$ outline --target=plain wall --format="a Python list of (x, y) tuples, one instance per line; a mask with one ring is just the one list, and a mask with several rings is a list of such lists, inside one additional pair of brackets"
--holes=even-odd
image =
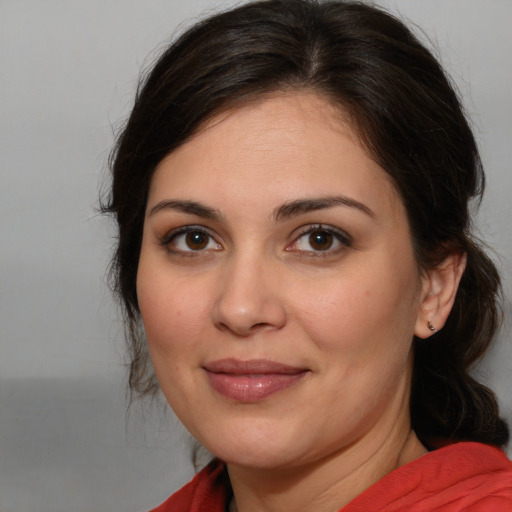
[[(125, 414), (122, 326), (104, 280), (112, 245), (113, 227), (95, 212), (99, 188), (106, 181), (105, 168), (115, 129), (130, 111), (139, 72), (178, 28), (189, 26), (198, 15), (235, 2), (160, 0), (0, 0), (0, 266), (0, 511), (5, 512), (85, 512), (98, 511), (141, 512), (158, 504), (192, 475), (191, 444), (176, 420), (159, 405), (142, 413), (136, 406), (126, 420)], [(488, 187), (478, 220), (483, 237), (494, 247), (504, 279), (508, 325), (478, 372), (498, 391), (505, 415), (512, 425), (512, 348), (511, 344), (512, 250), (512, 68), (511, 3), (507, 0), (401, 0), (380, 2), (424, 28), (459, 88), (476, 130), (488, 176)]]

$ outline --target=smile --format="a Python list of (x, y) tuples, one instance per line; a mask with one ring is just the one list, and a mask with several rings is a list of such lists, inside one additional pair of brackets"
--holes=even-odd
[(210, 383), (214, 390), (226, 398), (236, 401), (250, 403), (262, 400), (276, 393), (286, 390), (304, 377), (310, 372), (306, 369), (294, 367), (266, 360), (254, 360), (244, 361), (232, 359), (225, 359), (208, 363), (204, 367)]

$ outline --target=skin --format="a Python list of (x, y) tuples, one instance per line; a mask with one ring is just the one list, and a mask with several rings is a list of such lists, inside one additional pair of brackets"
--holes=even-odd
[[(464, 262), (456, 255), (435, 271), (422, 272), (415, 261), (406, 210), (389, 176), (368, 156), (341, 112), (321, 97), (311, 93), (274, 95), (218, 116), (159, 164), (151, 181), (137, 280), (138, 298), (154, 369), (166, 399), (192, 435), (215, 455), (227, 462), (238, 511), (335, 511), (394, 469), (426, 453), (411, 428), (409, 414), (413, 335), (428, 337), (427, 319), (440, 328), (448, 315)], [(227, 358), (242, 360), (265, 359), (303, 369), (305, 374), (288, 388), (251, 403), (228, 399), (213, 388), (204, 368), (209, 362)], [(323, 205), (309, 201), (328, 198)], [(315, 229), (316, 239), (304, 231)], [(187, 237), (181, 228), (195, 232)]]

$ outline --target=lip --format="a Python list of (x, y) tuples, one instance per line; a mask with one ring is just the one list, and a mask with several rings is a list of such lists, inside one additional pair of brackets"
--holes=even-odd
[(236, 401), (249, 403), (259, 401), (289, 388), (305, 377), (309, 370), (305, 368), (296, 367), (268, 360), (260, 359), (251, 360), (223, 359), (208, 363), (203, 367), (214, 390), (226, 398)]

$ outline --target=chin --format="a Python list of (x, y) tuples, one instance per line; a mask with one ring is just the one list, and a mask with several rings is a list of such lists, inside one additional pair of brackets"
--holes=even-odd
[(228, 464), (257, 469), (275, 469), (285, 467), (292, 467), (297, 464), (299, 460), (303, 459), (308, 450), (304, 443), (303, 436), (298, 436), (291, 424), (288, 429), (283, 425), (278, 425), (263, 421), (247, 425), (232, 423), (230, 427), (224, 429), (223, 435), (201, 439), (202, 444), (214, 455)]
[(278, 450), (256, 445), (250, 447), (244, 446), (232, 446), (217, 455), (220, 459), (230, 465), (254, 469), (268, 470), (294, 466), (294, 458), (282, 448)]

